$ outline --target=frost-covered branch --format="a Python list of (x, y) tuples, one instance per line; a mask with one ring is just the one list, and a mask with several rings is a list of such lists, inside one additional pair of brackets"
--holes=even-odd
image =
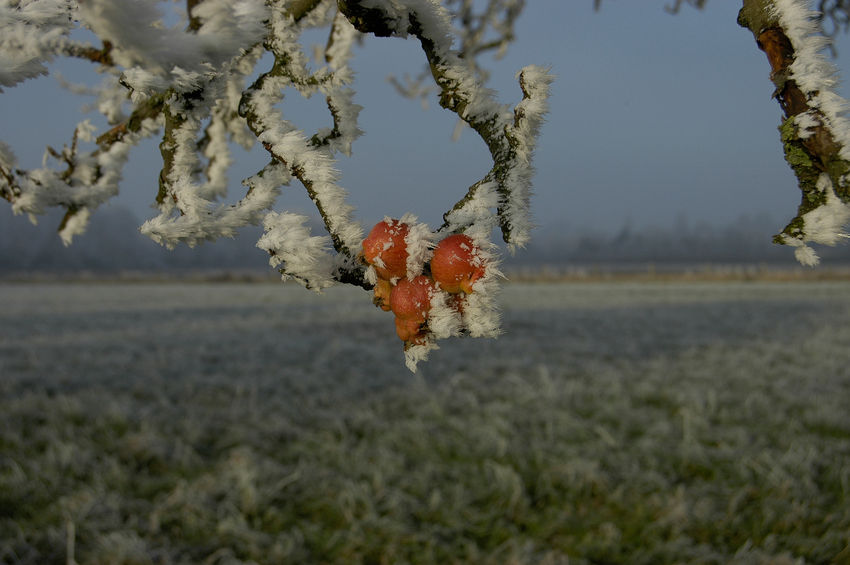
[[(286, 168), (291, 176), (297, 178), (304, 186), (322, 218), (338, 258), (334, 271), (338, 279), (365, 285), (362, 267), (356, 261), (356, 253), (363, 236), (360, 224), (353, 219), (354, 208), (348, 204), (346, 191), (338, 185), (339, 174), (334, 165), (333, 152), (350, 153), (351, 144), (361, 133), (355, 124), (361, 107), (354, 104), (350, 87), (352, 74), (347, 62), (356, 31), (342, 18), (338, 17), (334, 20), (332, 36), (326, 55), (328, 66), (311, 73), (308, 67), (308, 60), (297, 41), (300, 26), (310, 23), (298, 21), (286, 10), (273, 10), (271, 24), (274, 33), (265, 46), (275, 56), (272, 68), (261, 76), (245, 91), (239, 106), (239, 114), (246, 119), (248, 126), (272, 157)], [(318, 92), (324, 94), (334, 119), (334, 127), (309, 138), (286, 119), (275, 105), (282, 100), (285, 88), (292, 88), (306, 98)], [(278, 248), (272, 257), (281, 258), (281, 252)], [(321, 281), (325, 273), (317, 272), (317, 281)], [(321, 287), (322, 283), (318, 282), (310, 286)]]
[(404, 4), (397, 2), (387, 5), (347, 0), (339, 0), (340, 9), (359, 30), (381, 36), (414, 36), (419, 39), (429, 63), (432, 75), (440, 90), (440, 105), (454, 112), (476, 132), (488, 146), (494, 165), (484, 178), (469, 189), (466, 195), (445, 216), (441, 231), (458, 232), (473, 229), (487, 234), (493, 227), (494, 216), (490, 210), (495, 207), (503, 238), (512, 250), (527, 244), (531, 227), (529, 212), (531, 161), (536, 133), (547, 109), (548, 87), (554, 77), (546, 69), (535, 66), (526, 67), (518, 75), (525, 98), (513, 111), (495, 102), (492, 91), (482, 86), (475, 74), (452, 47), (451, 22), (448, 12), (436, 2), (425, 0), (410, 0)]
[[(165, 134), (161, 148), (163, 168), (160, 174), (157, 201), (161, 214), (142, 226), (142, 231), (154, 239), (170, 247), (182, 242), (192, 246), (204, 240), (213, 241), (220, 237), (234, 237), (237, 229), (249, 224), (260, 224), (264, 210), (270, 209), (279, 193), (276, 187), (268, 190), (252, 190), (234, 206), (216, 204), (217, 199), (226, 195), (227, 183), (226, 171), (230, 163), (227, 139), (229, 116), (233, 114), (236, 102), (221, 92), (227, 87), (213, 80), (188, 92), (172, 91), (166, 98), (164, 108)], [(210, 122), (203, 137), (200, 136), (201, 120), (210, 115)], [(205, 168), (200, 160), (202, 154), (210, 159)], [(200, 171), (204, 172), (205, 182), (196, 182)]]
[[(414, 0), (407, 7), (395, 2), (366, 9), (357, 2), (321, 0), (238, 0), (188, 0), (183, 25), (165, 25), (156, 0), (21, 0), (0, 2), (0, 53), (18, 57), (9, 64), (18, 74), (0, 72), (0, 84), (11, 85), (47, 72), (43, 64), (57, 55), (84, 58), (109, 69), (118, 80), (95, 90), (69, 85), (69, 89), (98, 95), (97, 107), (113, 127), (96, 138), (97, 149), (87, 153), (78, 148), (76, 134), (70, 150), (49, 152), (66, 170), (19, 171), (9, 148), (0, 163), (2, 194), (17, 212), (40, 214), (49, 206), (64, 205), (69, 212), (62, 229), (65, 241), (84, 230), (88, 214), (117, 191), (117, 184), (105, 185), (103, 179), (120, 179), (120, 160), (86, 169), (81, 161), (116, 154), (162, 126), (162, 168), (156, 201), (161, 215), (147, 222), (141, 230), (164, 245), (194, 244), (234, 234), (241, 225), (262, 223), (262, 214), (273, 205), (278, 192), (253, 189), (234, 206), (220, 204), (227, 192), (230, 141), (248, 147), (254, 138), (306, 188), (324, 221), (335, 252), (335, 277), (362, 282), (362, 271), (354, 259), (362, 234), (338, 180), (333, 154), (350, 154), (352, 142), (360, 135), (348, 61), (357, 33), (352, 25), (364, 25), (351, 12), (387, 10), (403, 18), (385, 29), (366, 26), (374, 34), (418, 36), (440, 93), (441, 104), (455, 112), (484, 138), (494, 159), (494, 168), (448, 213), (442, 231), (463, 231), (475, 225), (484, 231), (497, 213), (505, 238), (513, 247), (527, 242), (530, 159), (536, 128), (544, 108), (549, 78), (530, 67), (522, 72), (523, 101), (513, 111), (495, 104), (474, 61), (477, 54), (496, 47), (502, 52), (513, 37), (513, 26), (525, 0), (490, 0), (481, 13), (467, 0), (449, 0), (453, 15), (433, 0)], [(323, 94), (333, 123), (311, 135), (302, 132), (275, 107), (287, 87), (306, 97)], [(303, 29), (332, 23), (325, 66), (313, 71), (297, 40)], [(273, 66), (245, 90), (243, 82), (265, 51), (274, 55)], [(69, 40), (68, 34), (81, 22), (102, 40), (102, 48)], [(453, 35), (460, 36), (460, 50), (452, 48)], [(94, 134), (81, 125), (82, 139)], [(136, 105), (125, 113), (125, 104)]]
[[(34, 223), (36, 215), (44, 214), (47, 207), (61, 207), (66, 209), (66, 213), (59, 227), (59, 233), (65, 245), (69, 245), (74, 237), (85, 231), (90, 214), (108, 199), (117, 194), (123, 166), (127, 159), (130, 149), (142, 139), (156, 133), (158, 125), (155, 112), (153, 116), (140, 114), (135, 122), (123, 125), (119, 133), (107, 141), (93, 138), (94, 129), (87, 120), (79, 124), (73, 135), (71, 146), (65, 148), (60, 152), (48, 147), (43, 168), (27, 171), (18, 169), (15, 157), (8, 146), (0, 143), (0, 194), (11, 203), (14, 213), (27, 213)], [(89, 142), (97, 141), (99, 147), (92, 151), (80, 151), (79, 141)], [(47, 166), (48, 157), (54, 158), (66, 167), (62, 171)]]
[[(498, 225), (512, 250), (528, 242), (531, 161), (552, 78), (544, 68), (529, 66), (517, 74), (523, 99), (513, 108), (497, 104), (491, 91), (482, 86), (486, 75), (474, 62), (476, 54), (492, 49), (505, 50), (524, 0), (489, 0), (484, 13), (476, 13), (470, 0), (447, 0), (455, 9), (462, 33), (452, 28), (452, 15), (435, 0), (187, 0), (180, 21), (167, 23), (157, 0), (0, 0), (0, 86), (11, 86), (46, 73), (46, 65), (56, 56), (82, 58), (100, 66), (107, 79), (99, 86), (75, 85), (60, 77), (60, 84), (73, 93), (97, 96), (93, 107), (105, 117), (109, 128), (98, 135), (88, 120), (78, 125), (69, 145), (60, 150), (48, 148), (42, 169), (21, 171), (10, 147), (0, 142), (0, 192), (16, 213), (43, 214), (48, 206), (67, 209), (59, 231), (65, 244), (84, 231), (92, 211), (117, 193), (122, 169), (131, 148), (143, 138), (160, 132), (161, 170), (153, 185), (159, 214), (142, 225), (141, 232), (169, 248), (236, 236), (244, 225), (262, 225), (265, 232), (256, 245), (269, 253), (271, 266), (316, 292), (340, 282), (373, 289), (383, 308), (393, 310), (411, 369), (435, 347), (434, 341), (454, 335), (495, 336), (500, 332), (496, 297), (500, 275), (490, 236)], [(384, 259), (364, 256), (364, 237), (335, 164), (338, 154), (348, 155), (361, 133), (349, 59), (361, 31), (381, 36), (410, 36), (419, 39), (442, 105), (479, 134), (491, 152), (493, 167), (453, 206), (437, 233), (408, 213), (402, 219), (411, 236), (395, 246), (409, 255), (405, 273), (384, 277), (375, 274)], [(227, 205), (232, 144), (249, 148), (257, 141), (272, 159), (261, 171), (243, 181), (244, 195)], [(317, 131), (306, 133), (284, 115), (284, 93), (325, 98), (329, 121)], [(295, 180), (302, 184), (323, 222), (326, 234), (312, 235), (307, 216), (273, 210), (283, 187)], [(310, 60), (299, 43), (305, 30), (328, 26), (331, 32), (321, 60)], [(387, 302), (401, 280), (417, 281), (419, 294), (390, 306)], [(72, 30), (85, 26), (101, 40), (101, 48), (69, 39)], [(247, 76), (258, 76), (247, 88)]]
[(219, 68), (230, 61), (242, 51), (257, 43), (265, 33), (265, 8), (261, 0), (207, 0), (192, 3), (191, 17), (202, 23), (188, 33), (178, 28), (159, 25), (162, 15), (156, 3), (133, 0), (86, 0), (79, 4), (82, 19), (91, 30), (114, 47), (111, 52), (112, 60), (126, 68), (140, 67), (153, 74), (166, 76), (177, 68), (184, 72), (203, 72)]
[(752, 31), (760, 48), (766, 53), (771, 69), (771, 79), (775, 86), (774, 96), (778, 101), (785, 115), (780, 131), (786, 159), (797, 177), (803, 197), (797, 215), (773, 241), (794, 246), (797, 259), (805, 265), (816, 265), (819, 259), (808, 243), (835, 245), (848, 237), (844, 230), (850, 219), (850, 123), (844, 115), (849, 105), (835, 91), (837, 81), (835, 69), (821, 53), (830, 40), (820, 32), (817, 13), (811, 11), (809, 2), (802, 0), (745, 0), (738, 22)]
[(0, 87), (11, 87), (23, 81), (47, 74), (47, 68), (43, 65), (71, 44), (67, 36), (74, 26), (73, 19), (76, 4), (68, 0), (15, 1), (3, 0), (0, 4), (0, 81)]
[[(525, 5), (525, 0), (489, 0), (480, 12), (476, 12), (474, 0), (446, 0), (445, 5), (452, 15), (453, 20), (459, 23), (454, 27), (460, 40), (459, 50), (461, 57), (465, 59), (476, 69), (479, 74), (483, 72), (474, 61), (476, 57), (485, 51), (496, 50), (496, 58), (503, 56), (514, 38), (514, 26)], [(481, 74), (482, 82), (486, 81), (487, 73)]]
[[(500, 58), (506, 54), (509, 45), (515, 38), (514, 26), (525, 6), (525, 0), (488, 0), (483, 6), (473, 0), (445, 0), (444, 4), (449, 11), (453, 24), (453, 31), (458, 40), (457, 50), (460, 57), (464, 60), (481, 83), (486, 83), (490, 75), (487, 69), (478, 64), (478, 57), (487, 52), (495, 51), (495, 58)], [(437, 91), (433, 83), (430, 70), (426, 67), (425, 71), (413, 77), (407, 74), (402, 81), (393, 75), (387, 76), (388, 80), (401, 95), (410, 98), (419, 98), (425, 108), (428, 104), (428, 99)]]

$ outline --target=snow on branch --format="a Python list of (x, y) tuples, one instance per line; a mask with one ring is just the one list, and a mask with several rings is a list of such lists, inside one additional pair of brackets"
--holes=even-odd
[(779, 129), (787, 161), (794, 171), (803, 194), (797, 215), (779, 235), (775, 236), (774, 242), (794, 246), (797, 260), (806, 265), (817, 265), (820, 259), (808, 243), (832, 245), (845, 241), (848, 236), (845, 231), (850, 219), (850, 121), (845, 117), (849, 104), (836, 93), (837, 77), (836, 69), (825, 58), (823, 51), (830, 43), (830, 39), (821, 33), (819, 14), (811, 10), (809, 2), (802, 0), (776, 0), (766, 1), (746, 0), (739, 16), (739, 23), (753, 32), (759, 46), (767, 55), (771, 68), (771, 78), (776, 88), (774, 94), (785, 114), (785, 119)]
[(330, 254), (331, 238), (327, 236), (312, 236), (309, 228), (303, 225), (310, 219), (306, 216), (288, 213), (282, 214), (271, 212), (263, 220), (265, 233), (256, 245), (270, 254), (270, 266), (279, 267), (284, 279), (292, 278), (302, 283), (306, 288), (319, 292), (335, 284), (332, 267), (333, 263)]
[[(93, 131), (87, 121), (78, 126), (71, 147), (59, 152), (49, 149), (47, 155), (67, 165), (64, 171), (46, 167), (30, 172), (3, 168), (4, 197), (11, 201), (15, 213), (43, 214), (46, 206), (62, 206), (68, 210), (59, 231), (65, 245), (85, 230), (90, 212), (117, 193), (122, 169), (130, 148), (142, 138), (154, 134), (164, 119), (168, 139), (163, 150), (168, 172), (161, 176), (160, 203), (165, 216), (177, 205), (188, 219), (169, 223), (162, 216), (145, 230), (156, 239), (171, 245), (177, 239), (193, 244), (198, 240), (233, 234), (232, 228), (248, 221), (260, 222), (242, 206), (237, 208), (243, 218), (236, 221), (223, 209), (201, 213), (208, 196), (222, 194), (224, 181), (222, 169), (228, 165), (221, 123), (225, 116), (215, 115), (208, 131), (209, 182), (196, 192), (192, 187), (190, 167), (196, 164), (193, 135), (214, 104), (230, 78), (231, 61), (240, 61), (245, 50), (265, 37), (266, 7), (261, 1), (228, 2), (211, 0), (195, 6), (200, 28), (192, 35), (157, 25), (156, 2), (123, 0), (115, 2), (89, 0), (78, 6), (67, 2), (61, 7), (47, 0), (19, 3), (15, 11), (3, 4), (2, 16), (16, 15), (23, 25), (9, 25), (12, 32), (42, 23), (26, 9), (36, 6), (47, 13), (60, 7), (67, 23), (73, 23), (72, 15), (80, 14), (87, 26), (100, 36), (110, 57), (89, 57), (92, 61), (107, 65), (115, 63), (127, 67), (119, 82), (129, 89), (137, 107), (131, 116), (97, 139), (98, 149), (90, 152), (78, 151), (78, 140), (91, 141)], [(101, 99), (100, 109), (112, 124), (121, 118), (121, 98), (113, 95)], [(60, 32), (67, 34), (71, 25), (42, 34), (32, 51)], [(68, 56), (80, 56), (81, 46), (66, 41), (58, 42)], [(16, 46), (4, 28), (2, 51), (4, 59)], [(179, 237), (157, 227), (179, 224)], [(211, 84), (217, 86), (216, 98), (202, 95)], [(227, 116), (236, 114), (233, 107)]]
[[(161, 214), (144, 224), (140, 231), (172, 249), (179, 241), (191, 246), (204, 241), (214, 241), (220, 237), (234, 237), (241, 226), (260, 224), (266, 210), (271, 208), (280, 192), (277, 186), (255, 184), (244, 198), (234, 205), (216, 204), (217, 198), (226, 196), (228, 183), (226, 172), (231, 162), (228, 145), (228, 132), (239, 140), (239, 129), (234, 126), (232, 118), (236, 113), (239, 99), (233, 95), (232, 83), (241, 84), (241, 77), (223, 74), (224, 78), (195, 76), (194, 91), (178, 92), (174, 87), (164, 101), (165, 136), (161, 148), (164, 166), (160, 175), (160, 188), (157, 200)], [(205, 182), (196, 182), (197, 171), (204, 170)], [(211, 119), (202, 137), (202, 120), (207, 118)], [(202, 154), (209, 158), (206, 168), (200, 160)]]
[[(18, 213), (42, 214), (47, 206), (65, 206), (72, 229), (63, 224), (63, 240), (83, 231), (89, 213), (117, 192), (121, 165), (130, 146), (163, 126), (162, 167), (157, 200), (161, 215), (143, 225), (142, 231), (170, 248), (180, 242), (191, 245), (235, 234), (239, 226), (262, 223), (262, 215), (274, 205), (277, 192), (253, 190), (234, 206), (220, 204), (227, 191), (230, 141), (248, 146), (254, 138), (306, 188), (320, 213), (336, 250), (335, 271), (340, 279), (362, 281), (363, 269), (354, 261), (362, 234), (334, 165), (334, 153), (350, 154), (352, 142), (361, 135), (348, 60), (359, 29), (378, 35), (416, 36), (420, 41), (440, 93), (440, 102), (473, 128), (489, 146), (494, 165), (446, 215), (440, 231), (485, 234), (497, 223), (512, 251), (528, 242), (531, 157), (552, 77), (540, 67), (527, 67), (518, 75), (524, 99), (513, 109), (497, 104), (472, 65), (453, 46), (452, 15), (435, 0), (400, 2), (307, 0), (284, 2), (205, 0), (188, 3), (185, 20), (166, 26), (156, 0), (37, 0), (9, 2), (0, 3), (2, 62), (14, 54), (27, 60), (13, 62), (23, 75), (0, 74), (5, 85), (47, 72), (42, 63), (57, 54), (85, 57), (121, 76), (114, 86), (98, 89), (98, 108), (114, 127), (97, 137), (97, 150), (82, 152), (75, 137), (69, 149), (47, 153), (68, 167), (65, 171), (48, 168), (24, 172), (0, 163), (3, 195)], [(324, 95), (333, 123), (309, 136), (285, 119), (277, 105), (287, 88), (303, 96)], [(521, 7), (521, 1), (492, 1), (463, 37), (465, 49), (485, 49), (488, 24), (497, 32), (500, 49), (512, 38), (512, 24)], [(332, 23), (325, 65), (313, 71), (297, 40), (305, 28)], [(102, 39), (102, 49), (70, 41), (68, 34), (80, 22)], [(246, 91), (243, 82), (266, 51), (274, 55), (274, 63)], [(458, 17), (470, 19), (469, 6), (463, 2)], [(122, 108), (128, 101), (136, 105), (129, 115)]]

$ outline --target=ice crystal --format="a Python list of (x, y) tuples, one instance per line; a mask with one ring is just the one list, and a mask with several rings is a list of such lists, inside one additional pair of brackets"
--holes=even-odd
[(282, 215), (271, 211), (263, 221), (265, 233), (257, 243), (257, 247), (265, 250), (271, 254), (269, 262), (272, 267), (280, 267), (283, 279), (293, 278), (309, 289), (319, 292), (335, 284), (332, 275), (332, 263), (330, 254), (331, 240), (329, 236), (312, 236), (309, 228), (303, 225), (309, 218), (303, 215), (287, 213)]

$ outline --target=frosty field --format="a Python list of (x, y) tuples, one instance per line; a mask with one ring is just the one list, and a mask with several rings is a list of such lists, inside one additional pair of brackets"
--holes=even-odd
[(231, 564), (497, 564), (850, 564), (850, 282), (628, 283), (508, 284), (501, 295), (504, 335), (496, 340), (445, 340), (415, 375), (406, 369), (391, 315), (374, 308), (364, 290), (333, 288), (324, 298), (287, 284), (0, 284), (0, 563)]

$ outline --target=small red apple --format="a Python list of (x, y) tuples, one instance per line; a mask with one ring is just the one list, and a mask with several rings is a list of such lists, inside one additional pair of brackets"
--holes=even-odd
[(374, 266), (378, 277), (390, 281), (394, 279), (404, 278), (407, 274), (407, 266), (408, 252), (405, 240), (410, 228), (407, 224), (394, 219), (387, 218), (375, 225), (363, 242), (363, 257), (367, 263)]
[(422, 329), (431, 308), (431, 300), (436, 290), (434, 283), (429, 277), (421, 275), (410, 280), (405, 278), (400, 279), (392, 288), (389, 299), (389, 304), (396, 317), (396, 326), (399, 337), (404, 341), (416, 341), (424, 336)]
[(447, 237), (438, 243), (434, 250), (431, 262), (431, 273), (434, 280), (440, 284), (440, 288), (449, 293), (456, 294), (462, 292), (468, 294), (473, 292), (472, 286), (485, 274), (486, 262), (479, 248), (470, 237), (464, 234), (456, 234)]

